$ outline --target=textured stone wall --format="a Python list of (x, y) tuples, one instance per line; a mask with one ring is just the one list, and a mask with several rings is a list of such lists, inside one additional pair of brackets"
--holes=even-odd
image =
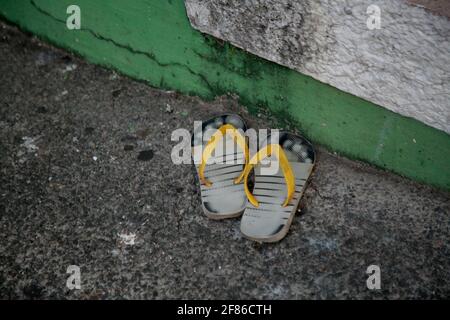
[[(450, 20), (447, 16), (436, 15), (421, 7), (413, 6), (402, 0), (361, 0), (357, 1), (307, 0), (185, 0), (188, 15), (192, 25), (199, 30), (229, 42), (254, 54), (294, 69), (340, 89), (378, 104), (403, 115), (413, 117), (429, 125), (450, 133)], [(367, 8), (374, 3), (381, 8), (381, 29), (369, 30), (366, 23), (368, 17)]]

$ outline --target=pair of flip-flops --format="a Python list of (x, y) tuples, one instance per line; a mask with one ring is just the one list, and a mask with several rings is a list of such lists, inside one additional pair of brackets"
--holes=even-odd
[[(315, 153), (311, 144), (305, 138), (283, 131), (279, 132), (278, 141), (273, 141), (270, 136), (261, 144), (258, 152), (250, 158), (248, 145), (244, 134), (247, 129), (246, 123), (240, 116), (233, 114), (228, 114), (212, 118), (202, 123), (202, 126), (195, 130), (192, 139), (193, 157), (200, 183), (202, 207), (206, 215), (212, 219), (221, 219), (237, 217), (242, 215), (241, 226), (241, 233), (249, 239), (261, 242), (275, 242), (284, 238), (289, 229), (315, 162)], [(253, 189), (248, 185), (253, 182)], [(250, 175), (254, 171), (252, 180)]]

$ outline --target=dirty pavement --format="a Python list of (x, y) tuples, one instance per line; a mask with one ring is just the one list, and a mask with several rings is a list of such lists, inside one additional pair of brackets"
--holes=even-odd
[[(328, 152), (318, 146), (317, 166), (287, 237), (278, 244), (258, 244), (244, 239), (239, 232), (240, 220), (209, 221), (202, 212), (193, 165), (173, 165), (170, 155), (172, 147), (171, 132), (178, 128), (193, 129), (193, 122), (223, 112), (239, 112), (255, 129), (277, 125), (264, 113), (251, 115), (230, 95), (211, 101), (153, 88), (107, 69), (90, 64), (62, 50), (56, 49), (10, 26), (0, 24), (0, 71), (2, 76), (0, 95), (0, 298), (52, 299), (146, 298), (287, 299), (361, 298), (369, 299), (400, 298), (450, 298), (450, 194)], [(369, 265), (379, 265), (381, 272), (381, 290), (368, 290), (366, 283)], [(81, 289), (69, 289), (66, 285), (69, 265), (80, 266)]]

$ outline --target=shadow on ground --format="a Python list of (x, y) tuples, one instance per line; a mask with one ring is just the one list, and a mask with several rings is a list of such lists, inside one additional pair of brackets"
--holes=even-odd
[[(449, 194), (320, 150), (316, 170), (288, 236), (279, 244), (261, 245), (243, 239), (239, 231), (239, 219), (218, 222), (209, 220), (202, 213), (193, 167), (188, 165), (173, 166), (170, 155), (174, 142), (169, 138), (175, 128), (193, 129), (193, 122), (226, 111), (243, 110), (233, 98), (225, 97), (209, 102), (171, 92), (161, 91), (85, 62), (63, 51), (54, 49), (6, 25), (0, 25), (0, 71), (2, 78), (0, 89), (0, 298), (158, 298), (284, 298), (450, 298)], [(368, 291), (366, 268), (373, 263), (381, 267), (381, 290)], [(66, 286), (68, 265), (78, 265), (81, 269), (81, 290), (69, 290)], [(255, 127), (265, 127), (273, 125), (264, 116), (256, 117), (243, 113), (244, 117)]]

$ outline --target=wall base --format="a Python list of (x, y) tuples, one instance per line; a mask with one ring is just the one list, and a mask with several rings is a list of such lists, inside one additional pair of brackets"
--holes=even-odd
[(91, 62), (114, 68), (132, 77), (143, 80), (156, 87), (175, 89), (187, 94), (198, 95), (208, 99), (227, 93), (238, 93), (243, 104), (253, 110), (263, 107), (268, 109), (282, 121), (288, 119), (312, 141), (351, 158), (363, 160), (380, 167), (417, 180), (450, 190), (450, 135), (412, 119), (404, 117), (294, 71), (254, 56), (227, 44), (222, 43), (193, 29), (188, 20), (183, 1), (138, 0), (130, 2), (111, 0), (107, 2), (80, 0), (76, 1), (81, 9), (81, 30), (68, 30), (66, 26), (66, 9), (73, 1), (24, 0), (20, 1), (4, 1), (0, 3), (0, 15), (23, 28), (36, 34), (57, 45), (76, 52)]

